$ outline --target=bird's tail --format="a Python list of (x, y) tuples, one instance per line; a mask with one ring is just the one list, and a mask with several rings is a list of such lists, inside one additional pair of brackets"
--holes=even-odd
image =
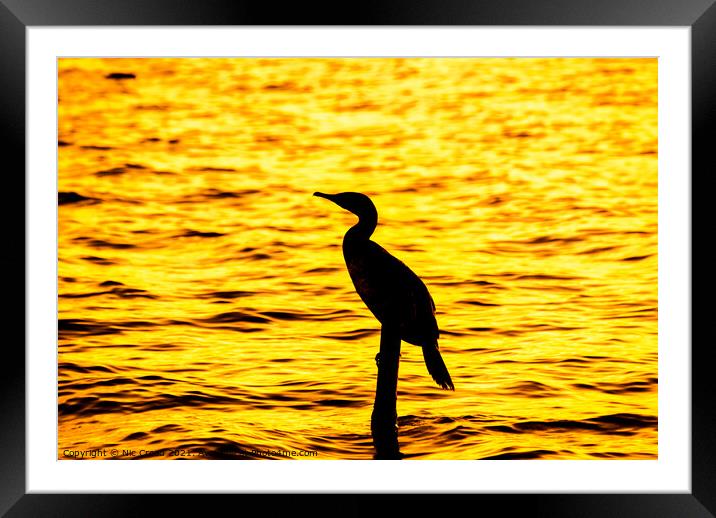
[(439, 351), (437, 343), (431, 346), (424, 346), (422, 347), (424, 359), (429, 373), (438, 385), (445, 389), (455, 390), (450, 375)]

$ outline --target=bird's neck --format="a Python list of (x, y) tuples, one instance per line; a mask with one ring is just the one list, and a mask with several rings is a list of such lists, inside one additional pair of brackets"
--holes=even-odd
[(377, 225), (377, 214), (361, 215), (357, 224), (350, 228), (347, 232), (344, 239), (348, 241), (367, 241), (373, 233)]

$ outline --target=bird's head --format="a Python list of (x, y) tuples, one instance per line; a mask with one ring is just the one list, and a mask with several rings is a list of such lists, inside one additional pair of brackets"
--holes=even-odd
[(321, 197), (329, 200), (346, 210), (356, 215), (361, 219), (373, 219), (377, 220), (377, 211), (373, 203), (368, 196), (361, 193), (353, 192), (344, 192), (336, 194), (327, 194), (315, 191), (314, 196)]

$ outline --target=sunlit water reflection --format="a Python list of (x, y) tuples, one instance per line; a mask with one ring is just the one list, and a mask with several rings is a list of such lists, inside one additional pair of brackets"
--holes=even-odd
[[(457, 388), (454, 393), (438, 389), (427, 374), (419, 348), (404, 343), (400, 369), (398, 407), (402, 450), (413, 458), (456, 459), (507, 458), (656, 458), (657, 450), (657, 61), (646, 59), (63, 59), (59, 60), (59, 458), (65, 450), (111, 447), (152, 451), (168, 448), (202, 449), (209, 458), (251, 458), (250, 450), (313, 450), (319, 459), (365, 459), (373, 456), (369, 422), (375, 386), (379, 326), (355, 293), (342, 260), (341, 238), (356, 218), (311, 194), (352, 190), (370, 194), (381, 219), (374, 239), (405, 262), (425, 280), (437, 305), (441, 351)], [(113, 72), (135, 77), (111, 78)]]

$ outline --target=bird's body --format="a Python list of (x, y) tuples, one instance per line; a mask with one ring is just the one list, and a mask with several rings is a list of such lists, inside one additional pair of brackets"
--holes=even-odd
[(425, 361), (429, 372), (437, 383), (443, 388), (455, 389), (438, 349), (439, 332), (435, 315), (435, 305), (427, 288), (420, 278), (401, 261), (370, 239), (377, 224), (377, 211), (369, 198), (363, 194), (347, 192), (334, 195), (315, 193), (316, 197), (324, 197), (359, 216), (359, 222), (348, 230), (343, 241), (343, 252), (348, 271), (359, 296), (384, 328), (388, 327), (395, 330), (403, 341), (422, 347)]
[(414, 345), (423, 346), (435, 345), (439, 336), (433, 300), (424, 284), (417, 275), (402, 262), (390, 254), (378, 244), (370, 240), (356, 243), (344, 240), (343, 251), (348, 271), (359, 296), (382, 325), (398, 322), (401, 340)]

